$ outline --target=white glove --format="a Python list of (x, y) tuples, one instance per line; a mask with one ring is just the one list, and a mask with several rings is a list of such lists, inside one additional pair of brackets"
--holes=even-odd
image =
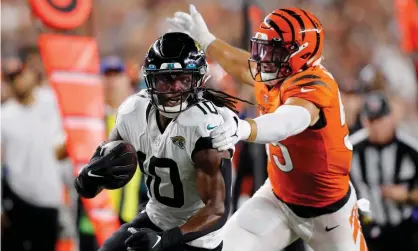
[(190, 5), (190, 14), (183, 12), (177, 12), (174, 14), (174, 18), (167, 18), (167, 21), (172, 27), (171, 31), (177, 31), (189, 34), (189, 35), (201, 45), (203, 50), (206, 51), (207, 47), (217, 38), (212, 34), (210, 33), (204, 20), (202, 16), (196, 9), (194, 5)]
[(234, 147), (240, 140), (245, 140), (249, 137), (251, 130), (250, 124), (247, 121), (239, 119), (237, 115), (227, 108), (218, 109), (218, 111), (224, 120), (224, 123), (219, 126), (212, 131), (210, 135), (212, 139), (212, 144), (213, 148), (215, 148), (219, 151), (224, 151)]

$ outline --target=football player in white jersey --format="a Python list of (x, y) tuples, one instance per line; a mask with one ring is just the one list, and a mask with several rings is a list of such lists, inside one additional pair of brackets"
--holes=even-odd
[[(237, 99), (220, 92), (206, 90), (203, 85), (207, 69), (205, 56), (193, 39), (184, 33), (167, 33), (152, 44), (146, 57), (143, 71), (148, 89), (129, 97), (120, 107), (117, 116), (116, 127), (110, 136), (110, 141), (121, 140), (127, 141), (135, 147), (148, 190), (149, 201), (145, 209), (131, 222), (124, 225), (105, 242), (99, 251), (122, 251), (127, 250), (149, 251), (177, 250), (181, 251), (222, 250), (222, 239), (219, 231), (225, 223), (229, 212), (231, 181), (231, 160), (233, 149), (222, 151), (213, 150), (209, 133), (216, 127), (223, 123), (223, 119), (218, 110), (232, 108)], [(103, 185), (123, 179), (123, 173), (111, 173), (111, 166), (121, 162), (122, 156), (112, 156), (118, 154), (117, 146), (113, 153), (99, 157), (100, 146), (90, 164), (83, 168), (76, 180), (76, 188), (82, 197), (93, 197), (101, 191)], [(89, 177), (89, 172), (95, 174)]]

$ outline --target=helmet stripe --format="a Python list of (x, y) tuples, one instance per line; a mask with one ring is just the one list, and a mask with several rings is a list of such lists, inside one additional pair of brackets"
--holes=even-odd
[(287, 13), (291, 16), (296, 19), (300, 26), (300, 28), (302, 35), (302, 40), (306, 39), (305, 38), (305, 25), (301, 17), (300, 16), (300, 15), (293, 11), (288, 9), (282, 9), (282, 11)]
[(283, 31), (279, 28), (275, 22), (270, 19), (267, 18), (265, 21), (266, 24), (270, 26), (277, 32), (280, 37), (280, 38), (283, 42)]
[(284, 16), (280, 14), (274, 13), (271, 14), (277, 16), (278, 16), (284, 20), (286, 21), (290, 28), (292, 33), (292, 44), (295, 40), (295, 31), (293, 26), (289, 19), (288, 19)]
[[(318, 32), (316, 32), (316, 40), (317, 42), (315, 46), (314, 52), (310, 55), (309, 59), (313, 58), (317, 53), (319, 49), (320, 43), (320, 33)], [(301, 10), (308, 18), (316, 30), (317, 28), (318, 30), (318, 28), (315, 23), (307, 13), (303, 10)]]

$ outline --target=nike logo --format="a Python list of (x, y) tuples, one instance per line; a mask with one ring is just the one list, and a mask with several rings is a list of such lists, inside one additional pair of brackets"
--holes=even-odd
[(207, 130), (211, 130), (217, 127), (218, 126), (213, 126), (209, 124), (208, 126), (207, 124)]
[(161, 236), (157, 235), (157, 240), (156, 243), (151, 247), (154, 248), (161, 240)]
[(336, 226), (331, 228), (327, 228), (329, 227), (327, 225), (325, 229), (326, 231), (327, 232), (328, 232), (338, 227), (339, 225)]
[(314, 91), (314, 89), (305, 89), (303, 86), (301, 89), (302, 94), (303, 93), (310, 92), (310, 91)]
[(104, 176), (93, 174), (91, 170), (88, 172), (88, 176), (95, 177), (104, 177)]
[(132, 234), (134, 234), (138, 232), (135, 228), (131, 227), (130, 227), (127, 229), (129, 233), (130, 232)]

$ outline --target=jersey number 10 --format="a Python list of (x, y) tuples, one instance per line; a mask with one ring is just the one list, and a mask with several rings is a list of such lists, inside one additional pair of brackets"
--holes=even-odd
[[(146, 184), (148, 190), (149, 196), (155, 198), (159, 202), (167, 206), (177, 208), (181, 208), (184, 204), (184, 196), (183, 185), (180, 178), (179, 169), (177, 164), (174, 160), (165, 158), (159, 158), (152, 156), (149, 162), (148, 168), (145, 172), (143, 162), (139, 165), (142, 173), (146, 174), (145, 184)], [(173, 198), (164, 196), (163, 197), (160, 193), (161, 178), (157, 175), (156, 168), (165, 169), (169, 169), (170, 177), (170, 181), (173, 187)]]

